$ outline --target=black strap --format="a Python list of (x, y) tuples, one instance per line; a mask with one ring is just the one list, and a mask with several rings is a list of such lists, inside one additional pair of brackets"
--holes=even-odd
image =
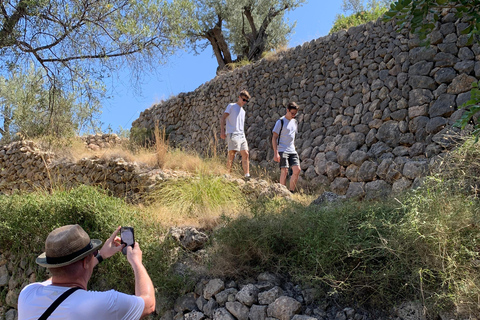
[(278, 119), (281, 121), (281, 125), (278, 136), (277, 143), (277, 150), (278, 148), (278, 147), (280, 139), (281, 134), (283, 127), (283, 118)]
[(56, 299), (44, 313), (40, 316), (39, 320), (46, 320), (59, 305), (69, 296), (74, 292), (79, 289), (82, 289), (78, 287), (73, 287), (66, 291)]

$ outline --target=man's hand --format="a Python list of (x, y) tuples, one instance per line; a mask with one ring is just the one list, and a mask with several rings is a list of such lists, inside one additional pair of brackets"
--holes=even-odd
[(112, 234), (109, 239), (106, 240), (102, 248), (101, 248), (99, 252), (101, 256), (105, 259), (106, 259), (112, 256), (116, 253), (122, 250), (123, 246), (121, 243), (121, 239), (117, 235), (121, 228), (121, 226), (119, 226)]
[(220, 134), (221, 139), (226, 139), (226, 134), (225, 133), (221, 133), (221, 136)]
[(142, 252), (138, 243), (139, 242), (135, 242), (133, 249), (132, 246), (128, 246), (126, 250), (127, 252), (127, 259), (132, 266), (137, 265), (142, 265)]
[(280, 162), (280, 157), (279, 152), (274, 152), (274, 159), (273, 157), (274, 162)]

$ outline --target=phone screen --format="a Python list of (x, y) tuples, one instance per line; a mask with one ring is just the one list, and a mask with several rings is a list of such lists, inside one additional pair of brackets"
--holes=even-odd
[(125, 254), (126, 254), (126, 248), (127, 246), (131, 246), (133, 247), (135, 242), (134, 237), (134, 231), (133, 227), (122, 227), (121, 230), (121, 242), (122, 244), (126, 244), (125, 248), (122, 249), (122, 253)]

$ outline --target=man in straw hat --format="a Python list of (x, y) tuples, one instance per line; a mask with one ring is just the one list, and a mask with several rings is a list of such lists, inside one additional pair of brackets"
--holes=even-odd
[(44, 282), (31, 284), (25, 287), (20, 294), (18, 302), (18, 319), (47, 319), (51, 313), (51, 318), (60, 319), (139, 319), (155, 311), (155, 298), (153, 284), (142, 262), (142, 252), (138, 243), (127, 247), (127, 259), (133, 269), (135, 278), (135, 295), (129, 295), (112, 290), (104, 292), (87, 291), (87, 285), (96, 265), (120, 251), (124, 246), (117, 235), (121, 227), (117, 228), (99, 251), (102, 241), (95, 239), (91, 240), (88, 234), (78, 225), (66, 225), (52, 231), (48, 236), (45, 243), (45, 252), (36, 259), (37, 264), (49, 269), (52, 278)]

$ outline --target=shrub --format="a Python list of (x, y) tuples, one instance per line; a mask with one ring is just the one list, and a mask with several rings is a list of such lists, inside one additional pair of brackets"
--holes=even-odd
[(376, 6), (371, 9), (355, 13), (351, 15), (346, 16), (342, 14), (338, 15), (337, 16), (334, 22), (334, 24), (329, 33), (330, 34), (353, 27), (364, 24), (371, 21), (375, 21), (379, 18), (383, 16), (388, 9), (385, 7), (380, 6)]

